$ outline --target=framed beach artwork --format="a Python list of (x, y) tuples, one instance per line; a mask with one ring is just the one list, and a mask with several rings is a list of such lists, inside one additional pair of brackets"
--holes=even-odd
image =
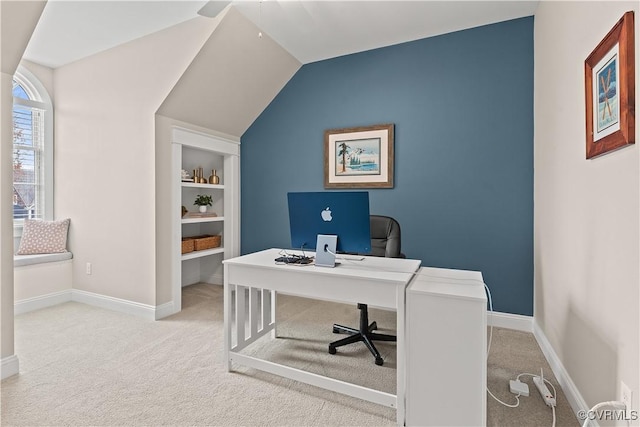
[(324, 145), (324, 188), (393, 188), (394, 162), (394, 124), (384, 124), (371, 126), (329, 130), (325, 131)]
[(586, 127), (586, 159), (599, 156), (635, 142), (635, 80), (634, 57), (634, 12), (627, 12), (623, 16), (588, 57), (585, 61)]

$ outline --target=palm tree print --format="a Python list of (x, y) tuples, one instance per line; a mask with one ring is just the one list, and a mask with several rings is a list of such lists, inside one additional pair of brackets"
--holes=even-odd
[(347, 142), (342, 142), (338, 145), (339, 149), (338, 156), (342, 156), (342, 173), (346, 172), (346, 160), (348, 152), (351, 148), (345, 143)]

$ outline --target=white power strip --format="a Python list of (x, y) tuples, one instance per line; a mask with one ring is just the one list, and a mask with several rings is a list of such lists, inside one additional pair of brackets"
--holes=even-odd
[(534, 384), (536, 385), (543, 399), (548, 406), (552, 407), (556, 407), (556, 400), (554, 396), (550, 392), (545, 383), (543, 378), (539, 376), (534, 376), (533, 379)]

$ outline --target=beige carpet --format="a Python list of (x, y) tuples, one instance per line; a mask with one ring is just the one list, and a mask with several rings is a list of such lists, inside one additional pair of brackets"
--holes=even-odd
[[(5, 426), (189, 425), (300, 426), (328, 425), (378, 426), (395, 424), (395, 410), (241, 367), (227, 374), (222, 362), (223, 339), (222, 288), (214, 285), (198, 284), (183, 289), (183, 312), (164, 320), (155, 322), (77, 303), (70, 303), (16, 316), (16, 352), (20, 360), (20, 375), (2, 381), (1, 424)], [(353, 306), (279, 295), (278, 301), (279, 339), (266, 344), (266, 338), (245, 350), (264, 358), (385, 391), (395, 392), (395, 343), (381, 343), (379, 347), (386, 365), (378, 367), (364, 346), (354, 345), (339, 349), (335, 357), (326, 353), (327, 343), (338, 336), (331, 333), (332, 322), (357, 325), (358, 310)], [(579, 425), (531, 334), (495, 328), (488, 370), (488, 383), (495, 395), (512, 404), (516, 399), (508, 390), (508, 380), (523, 372), (537, 372), (541, 366), (559, 391), (557, 414), (557, 426)], [(551, 410), (545, 406), (530, 379), (531, 396), (521, 398), (520, 408), (507, 408), (488, 398), (488, 426), (551, 426)], [(372, 309), (370, 314), (382, 331), (395, 329), (394, 314)]]

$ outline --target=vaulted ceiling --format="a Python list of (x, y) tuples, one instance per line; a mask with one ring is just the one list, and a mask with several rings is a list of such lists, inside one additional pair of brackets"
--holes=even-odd
[[(382, 1), (234, 0), (229, 7), (236, 9), (272, 38), (301, 63), (306, 63), (496, 22), (532, 15), (539, 2), (522, 0), (482, 1)], [(25, 53), (25, 59), (54, 68), (196, 17), (199, 9), (208, 2), (201, 0), (130, 1), (79, 1), (49, 0)]]
[[(279, 1), (274, 0), (252, 1), (235, 0), (218, 15), (219, 24), (213, 27), (212, 33), (159, 108), (157, 113), (177, 120), (240, 137), (303, 64), (476, 26), (532, 15), (537, 1), (311, 1), (301, 0)], [(53, 68), (65, 67), (89, 57), (158, 33), (176, 25), (190, 25), (189, 21), (208, 19), (196, 13), (207, 1), (172, 0), (160, 1), (77, 1), (49, 0), (25, 53), (25, 59)]]
[(158, 114), (230, 135), (241, 136), (301, 66), (299, 62), (278, 44), (266, 35), (258, 37), (259, 29), (250, 21), (235, 9), (226, 10), (219, 24), (174, 87), (158, 110)]

